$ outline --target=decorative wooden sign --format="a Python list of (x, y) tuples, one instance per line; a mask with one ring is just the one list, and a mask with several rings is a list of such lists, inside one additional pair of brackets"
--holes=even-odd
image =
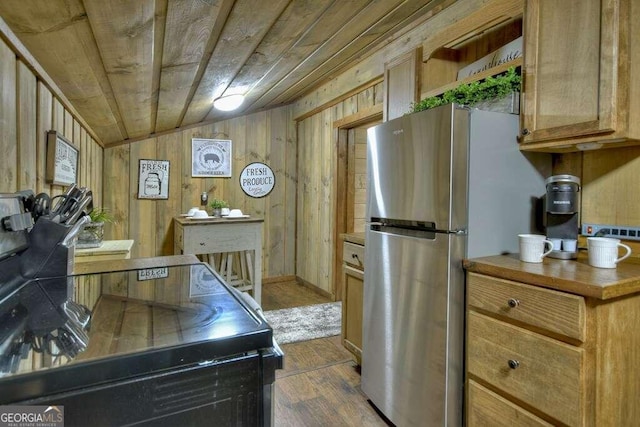
[(463, 68), (458, 71), (457, 79), (460, 80), (475, 74), (482, 72), (486, 70), (511, 61), (517, 58), (522, 57), (523, 53), (523, 38), (522, 36), (496, 50)]

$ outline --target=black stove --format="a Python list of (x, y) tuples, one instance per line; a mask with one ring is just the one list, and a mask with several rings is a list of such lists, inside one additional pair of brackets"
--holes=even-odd
[[(0, 296), (0, 404), (49, 405), (64, 406), (65, 425), (271, 425), (271, 392), (276, 370), (282, 367), (282, 354), (272, 336), (272, 330), (251, 300), (228, 285), (205, 263), (189, 265), (132, 270), (89, 275), (63, 275), (56, 277), (30, 279)], [(95, 303), (88, 306), (75, 301), (73, 295), (82, 294), (87, 285), (100, 291)]]

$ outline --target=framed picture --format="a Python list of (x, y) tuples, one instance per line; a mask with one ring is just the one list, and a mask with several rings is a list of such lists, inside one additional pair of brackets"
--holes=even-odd
[(192, 177), (231, 177), (232, 170), (232, 140), (192, 138)]
[(77, 183), (79, 159), (79, 149), (72, 143), (59, 133), (53, 130), (47, 132), (47, 148), (46, 171), (45, 177), (48, 182), (57, 185), (69, 185)]
[(139, 178), (138, 199), (168, 199), (170, 171), (170, 162), (167, 160), (155, 160), (139, 159)]

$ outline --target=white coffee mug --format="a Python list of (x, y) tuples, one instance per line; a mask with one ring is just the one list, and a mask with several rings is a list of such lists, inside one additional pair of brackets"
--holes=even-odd
[(553, 246), (553, 250), (556, 251), (560, 251), (562, 248), (562, 239), (560, 238), (547, 238), (552, 242)]
[[(601, 268), (616, 268), (617, 263), (629, 257), (631, 253), (631, 248), (624, 244), (620, 243), (620, 239), (599, 237), (587, 237), (588, 251), (588, 261), (591, 266)], [(618, 247), (626, 248), (626, 254), (621, 257), (618, 257)]]
[(575, 239), (562, 239), (562, 249), (563, 251), (572, 252), (576, 252), (577, 248), (577, 240)]
[[(553, 251), (553, 243), (543, 235), (529, 234), (518, 234), (519, 241), (520, 255), (520, 261), (535, 263), (541, 263), (544, 257)], [(544, 250), (548, 245), (548, 250)]]

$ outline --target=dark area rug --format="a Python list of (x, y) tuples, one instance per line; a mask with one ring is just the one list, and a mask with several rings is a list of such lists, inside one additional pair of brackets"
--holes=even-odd
[(269, 324), (273, 329), (275, 338), (278, 344), (284, 344), (321, 338), (337, 335), (341, 333), (341, 302), (333, 302), (329, 303), (319, 304), (277, 310), (265, 311), (264, 314)]

